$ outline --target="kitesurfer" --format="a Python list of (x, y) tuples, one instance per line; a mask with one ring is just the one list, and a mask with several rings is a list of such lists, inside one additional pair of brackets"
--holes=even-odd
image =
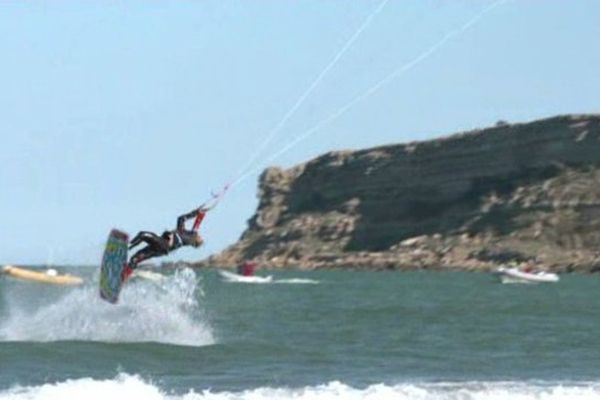
[[(175, 230), (166, 231), (160, 236), (152, 232), (142, 231), (137, 234), (129, 244), (129, 250), (144, 242), (147, 246), (139, 250), (131, 257), (129, 263), (123, 271), (123, 278), (126, 279), (140, 263), (151, 258), (163, 256), (183, 246), (191, 246), (197, 248), (203, 244), (203, 240), (198, 232), (200, 225), (210, 208), (201, 207), (178, 217)], [(186, 229), (185, 225), (187, 221), (195, 218), (194, 224), (191, 229)]]

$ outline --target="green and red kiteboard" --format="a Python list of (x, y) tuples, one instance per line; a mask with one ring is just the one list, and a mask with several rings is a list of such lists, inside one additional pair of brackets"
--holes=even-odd
[(123, 274), (123, 270), (127, 264), (128, 250), (128, 245), (129, 239), (128, 234), (114, 228), (110, 233), (107, 241), (101, 264), (99, 288), (101, 298), (111, 303), (117, 303), (121, 289), (124, 283)]

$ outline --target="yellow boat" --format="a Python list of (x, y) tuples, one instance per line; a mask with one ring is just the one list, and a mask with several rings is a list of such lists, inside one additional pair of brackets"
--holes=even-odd
[(18, 279), (56, 285), (79, 285), (83, 283), (83, 279), (77, 276), (68, 274), (58, 274), (53, 268), (43, 272), (8, 265), (0, 269), (1, 273)]

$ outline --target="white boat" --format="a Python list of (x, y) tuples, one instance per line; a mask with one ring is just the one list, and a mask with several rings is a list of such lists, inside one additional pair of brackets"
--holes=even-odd
[(251, 283), (269, 283), (273, 280), (272, 276), (245, 276), (241, 275), (228, 271), (223, 270), (219, 270), (218, 272), (222, 279), (228, 282)]
[(503, 267), (499, 267), (494, 273), (499, 276), (502, 283), (551, 283), (559, 281), (559, 276), (554, 273), (542, 271), (537, 271), (527, 272), (515, 267), (511, 268)]
[(165, 280), (166, 276), (160, 273), (150, 271), (146, 270), (135, 270), (132, 274), (132, 278), (138, 278), (155, 282), (161, 282)]

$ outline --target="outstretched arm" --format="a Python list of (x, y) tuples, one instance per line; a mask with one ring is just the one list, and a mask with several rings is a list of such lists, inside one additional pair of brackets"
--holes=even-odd
[(197, 232), (207, 212), (209, 211), (217, 205), (229, 187), (228, 183), (219, 194), (213, 194), (211, 199), (201, 205), (196, 209), (188, 213), (181, 216), (177, 219), (177, 231), (181, 232), (185, 231), (185, 225), (186, 221), (190, 219), (195, 218), (192, 229), (193, 232)]
[(181, 232), (185, 231), (185, 223), (189, 220), (195, 218), (194, 224), (192, 230), (197, 232), (203, 219), (208, 209), (200, 207), (200, 208), (194, 210), (190, 212), (180, 216), (177, 220), (177, 231)]

